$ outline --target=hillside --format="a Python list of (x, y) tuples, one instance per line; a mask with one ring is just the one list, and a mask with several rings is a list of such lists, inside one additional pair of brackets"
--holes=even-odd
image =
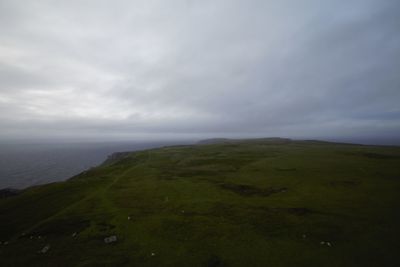
[(400, 216), (398, 209), (400, 202), (400, 148), (341, 144), (312, 141), (293, 141), (286, 139), (261, 139), (230, 142), (223, 138), (223, 142), (205, 142), (201, 145), (167, 147), (137, 152), (116, 154), (99, 167), (91, 169), (67, 181), (29, 188), (15, 196), (0, 198), (0, 266), (256, 266), (399, 266), (398, 251)]

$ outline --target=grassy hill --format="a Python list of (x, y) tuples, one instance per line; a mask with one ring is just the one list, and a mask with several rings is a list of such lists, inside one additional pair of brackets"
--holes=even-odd
[[(131, 153), (121, 153), (112, 157), (104, 164), (63, 182), (29, 188), (17, 195), (0, 199), (0, 266), (255, 266), (400, 266), (398, 253), (400, 232), (400, 148), (338, 144), (324, 142), (265, 139), (230, 142), (224, 139), (223, 143), (209, 142), (201, 145), (168, 147)], [(103, 239), (116, 235), (117, 242), (107, 243)]]

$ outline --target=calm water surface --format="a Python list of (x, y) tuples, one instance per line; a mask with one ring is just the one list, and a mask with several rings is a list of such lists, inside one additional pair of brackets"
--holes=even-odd
[(164, 146), (167, 145), (179, 144), (176, 142), (150, 142), (146, 143), (140, 142), (119, 142), (117, 143), (84, 143), (62, 144), (0, 144), (0, 188), (17, 188), (19, 189), (34, 185), (65, 180), (91, 167), (93, 167), (101, 163), (111, 154), (115, 152), (128, 151), (133, 151)]

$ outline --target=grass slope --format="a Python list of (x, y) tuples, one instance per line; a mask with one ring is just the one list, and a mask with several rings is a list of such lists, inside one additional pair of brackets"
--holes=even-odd
[[(262, 266), (399, 266), (398, 245), (399, 230), (400, 148), (363, 146), (307, 141), (260, 140), (205, 145), (168, 147), (126, 154), (103, 165), (85, 172), (65, 182), (29, 188), (19, 195), (0, 200), (0, 266)], [(117, 243), (105, 244), (104, 238), (113, 235), (118, 237)], [(47, 253), (38, 253), (45, 245), (51, 245)]]

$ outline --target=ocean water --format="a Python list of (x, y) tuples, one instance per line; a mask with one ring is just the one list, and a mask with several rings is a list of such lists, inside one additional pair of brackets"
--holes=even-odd
[(0, 188), (13, 188), (20, 189), (35, 185), (65, 180), (83, 171), (100, 164), (111, 154), (115, 152), (134, 151), (170, 145), (181, 144), (177, 142), (113, 142), (111, 143), (86, 143), (42, 144), (0, 144)]

